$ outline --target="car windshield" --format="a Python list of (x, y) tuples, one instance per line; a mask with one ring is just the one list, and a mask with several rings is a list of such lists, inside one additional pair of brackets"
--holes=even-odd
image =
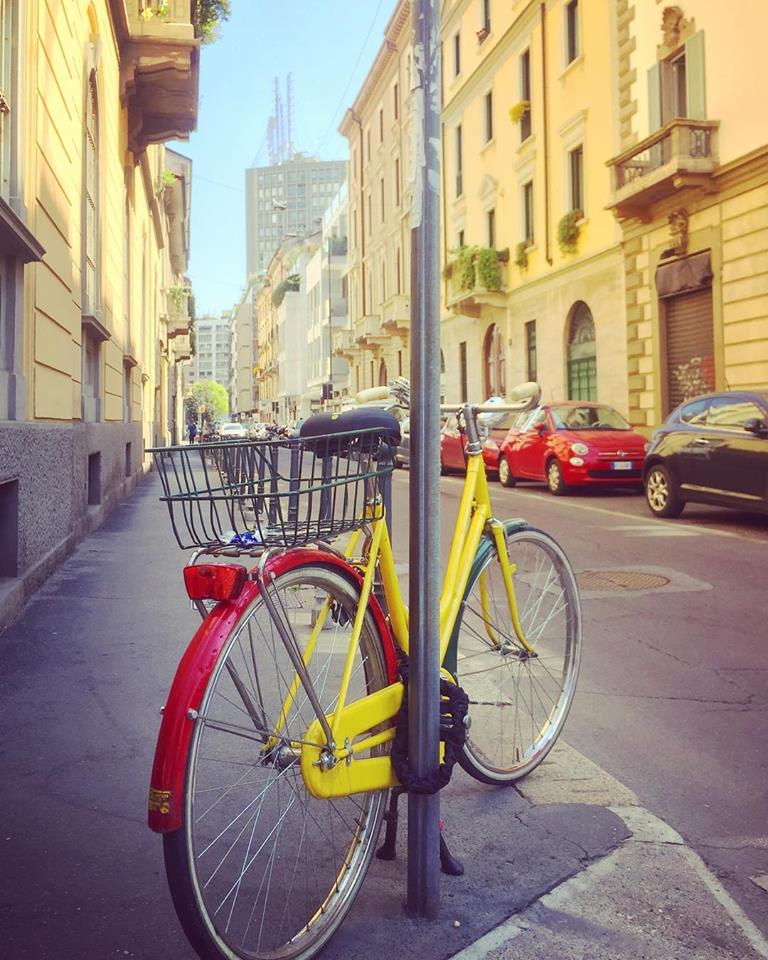
[(556, 428), (572, 431), (603, 430), (631, 430), (630, 426), (619, 413), (610, 407), (601, 405), (567, 406), (563, 405), (550, 407), (550, 413)]

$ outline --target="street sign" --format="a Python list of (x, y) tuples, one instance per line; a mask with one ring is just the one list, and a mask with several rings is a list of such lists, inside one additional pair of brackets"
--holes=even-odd
[(204, 404), (199, 404), (197, 408), (198, 413), (202, 414), (206, 412), (206, 405)]

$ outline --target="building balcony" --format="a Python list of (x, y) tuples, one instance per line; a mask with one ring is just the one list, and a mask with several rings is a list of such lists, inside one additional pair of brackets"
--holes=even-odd
[(382, 330), (389, 334), (405, 338), (410, 334), (410, 296), (403, 294), (398, 294), (393, 296), (382, 305)]
[(199, 40), (195, 37), (190, 0), (137, 0), (109, 0), (120, 47), (120, 83), (121, 99), (128, 109), (128, 146), (135, 155), (141, 154), (148, 144), (164, 142), (170, 139), (187, 139), (197, 122), (199, 75)]
[(335, 354), (348, 360), (352, 360), (357, 356), (359, 352), (353, 331), (348, 328), (338, 328), (333, 330), (333, 349)]
[(508, 254), (506, 259), (498, 259), (499, 277), (498, 287), (490, 288), (481, 283), (477, 276), (476, 268), (473, 285), (469, 287), (463, 285), (456, 270), (451, 270), (447, 280), (446, 291), (446, 305), (449, 311), (455, 314), (473, 317), (479, 317), (484, 306), (504, 308), (507, 302), (508, 274)]
[[(188, 306), (190, 287), (175, 286), (165, 290), (166, 302), (166, 319), (168, 336), (169, 340), (175, 337), (188, 335), (190, 331), (191, 320), (189, 315)], [(205, 342), (204, 338), (201, 342), (201, 347)]]
[(177, 361), (187, 360), (191, 359), (192, 354), (191, 349), (191, 339), (189, 334), (175, 336), (172, 346), (173, 350), (173, 358)]
[(620, 219), (634, 218), (649, 220), (649, 207), (657, 202), (673, 196), (680, 188), (693, 187), (707, 191), (712, 189), (712, 176), (718, 165), (718, 135), (719, 121), (694, 120), (678, 118), (669, 122), (647, 138), (608, 162), (612, 169), (613, 191), (606, 206)]
[(353, 329), (354, 340), (358, 348), (364, 350), (377, 351), (389, 340), (389, 335), (382, 328), (382, 317), (378, 315), (364, 315), (355, 322)]

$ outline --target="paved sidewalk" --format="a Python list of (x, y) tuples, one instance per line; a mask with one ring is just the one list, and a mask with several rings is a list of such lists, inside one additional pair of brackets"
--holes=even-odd
[[(173, 542), (157, 479), (152, 475), (80, 546), (0, 638), (0, 807), (3, 812), (0, 882), (0, 956), (5, 960), (59, 960), (131, 957), (147, 960), (195, 960), (176, 921), (165, 882), (160, 840), (145, 827), (146, 793), (159, 715), (175, 666), (198, 621), (186, 602), (180, 572), (184, 557)], [(695, 854), (669, 828), (638, 806), (633, 793), (564, 745), (518, 790), (483, 787), (458, 770), (440, 802), (451, 848), (465, 862), (466, 876), (441, 880), (441, 916), (433, 923), (405, 917), (405, 829), (401, 830), (399, 861), (374, 863), (349, 918), (323, 954), (323, 960), (401, 956), (430, 960), (496, 958), (651, 960), (768, 957), (767, 944)]]

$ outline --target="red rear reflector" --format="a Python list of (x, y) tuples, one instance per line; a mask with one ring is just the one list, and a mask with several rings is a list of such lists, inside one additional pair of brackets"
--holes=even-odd
[(193, 600), (227, 600), (236, 598), (242, 590), (247, 578), (247, 570), (245, 566), (238, 564), (203, 564), (184, 567), (183, 571), (185, 584), (189, 598)]

